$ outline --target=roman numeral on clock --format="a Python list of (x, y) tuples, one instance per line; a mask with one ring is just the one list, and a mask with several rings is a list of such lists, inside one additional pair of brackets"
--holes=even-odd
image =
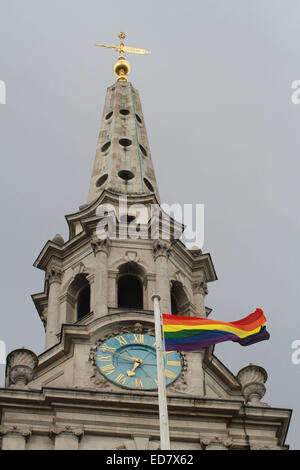
[(111, 355), (109, 356), (97, 356), (98, 361), (105, 362), (110, 362), (112, 361), (112, 357)]
[(111, 347), (105, 344), (101, 347), (101, 348), (103, 352), (104, 352), (108, 351), (113, 353), (113, 351), (114, 353), (116, 348)]
[(128, 344), (124, 337), (122, 336), (116, 336), (114, 339), (118, 341), (120, 344), (121, 345), (123, 345)]
[(138, 388), (140, 389), (144, 389), (143, 384), (141, 380), (142, 379), (135, 379), (135, 388), (138, 389)]
[(167, 360), (167, 365), (174, 366), (180, 366), (180, 362), (179, 361), (175, 361)]
[(106, 375), (108, 375), (112, 374), (115, 370), (115, 368), (113, 364), (109, 364), (107, 365), (106, 365), (100, 368), (102, 372), (103, 371)]
[(127, 381), (128, 377), (121, 373), (115, 380), (116, 383), (121, 383), (119, 384), (125, 385), (126, 381)]
[(134, 334), (134, 343), (144, 343), (144, 335), (142, 334)]
[(166, 369), (165, 371), (165, 375), (167, 378), (174, 379), (176, 378), (176, 373), (173, 372)]

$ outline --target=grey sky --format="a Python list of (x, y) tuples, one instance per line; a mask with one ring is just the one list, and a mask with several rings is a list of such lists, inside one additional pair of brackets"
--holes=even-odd
[(237, 320), (260, 307), (265, 310), (271, 335), (270, 341), (244, 348), (228, 343), (215, 347), (215, 354), (235, 373), (250, 362), (261, 365), (268, 371), (267, 392), (263, 400), (275, 407), (294, 408), (287, 442), (293, 448), (299, 448), (300, 417), (299, 390), (300, 367), (291, 363), (292, 341), (300, 338), (299, 315), (299, 191), (300, 106), (291, 103), (292, 82), (300, 78), (300, 1), (284, 0), (199, 0), (151, 2), (136, 0), (106, 2), (98, 0), (4, 0), (0, 0), (0, 77), (7, 85), (7, 104), (0, 107), (1, 183), (1, 261), (1, 303), (0, 338), (7, 343), (7, 352), (23, 345), (40, 354), (44, 345), (44, 331), (29, 295), (43, 290), (43, 274), (31, 266), (46, 241), (59, 232), (66, 238), (68, 233), (64, 215), (76, 211), (79, 205), (86, 202), (106, 88), (114, 82), (112, 68), (116, 53), (94, 47), (95, 42), (115, 44), (119, 30), (127, 31), (127, 45), (151, 49), (153, 55), (130, 57), (132, 67), (131, 82), (140, 92), (154, 164), (162, 202), (205, 203), (205, 250), (211, 253), (219, 280), (210, 285), (206, 302), (213, 310), (211, 317), (225, 321)]

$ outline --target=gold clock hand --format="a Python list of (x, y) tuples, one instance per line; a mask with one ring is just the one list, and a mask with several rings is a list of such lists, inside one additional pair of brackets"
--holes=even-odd
[(115, 352), (112, 353), (115, 354), (116, 354), (122, 357), (124, 357), (131, 360), (137, 361), (141, 360), (140, 359), (133, 357), (132, 357), (122, 354)]
[(127, 375), (130, 376), (136, 375), (135, 374), (134, 370), (141, 364), (142, 360), (139, 360), (139, 362), (135, 362), (135, 363), (131, 371), (127, 371)]
[[(123, 354), (118, 353), (114, 351), (108, 351), (111, 352), (113, 354), (114, 354), (124, 357), (128, 359), (133, 360), (139, 362), (137, 361), (141, 361), (141, 359), (133, 357), (128, 356)], [(101, 350), (104, 352), (107, 350), (105, 348)]]

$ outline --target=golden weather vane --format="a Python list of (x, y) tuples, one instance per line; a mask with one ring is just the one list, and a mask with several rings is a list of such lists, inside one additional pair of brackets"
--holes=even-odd
[(120, 54), (118, 59), (113, 67), (114, 73), (118, 76), (117, 81), (127, 81), (127, 75), (129, 75), (131, 69), (128, 61), (124, 58), (124, 53), (143, 54), (148, 54), (152, 52), (145, 49), (128, 46), (125, 46), (124, 41), (126, 36), (124, 32), (120, 32), (118, 36), (120, 40), (120, 45), (112, 45), (94, 44), (98, 47), (103, 47), (115, 50)]

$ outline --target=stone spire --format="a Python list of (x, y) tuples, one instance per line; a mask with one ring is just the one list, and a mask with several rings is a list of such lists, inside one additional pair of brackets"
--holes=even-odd
[(96, 199), (104, 189), (117, 193), (131, 195), (138, 195), (154, 193), (159, 201), (159, 195), (145, 125), (138, 91), (134, 89), (130, 82), (117, 82), (107, 90), (103, 114), (89, 192), (88, 203)]

